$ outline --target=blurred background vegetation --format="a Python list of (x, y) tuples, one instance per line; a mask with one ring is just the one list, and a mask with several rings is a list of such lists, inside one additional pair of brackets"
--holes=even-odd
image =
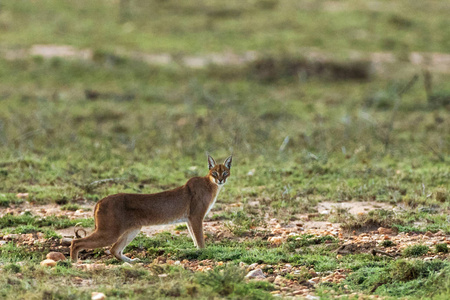
[[(1, 1), (0, 12), (0, 197), (5, 205), (18, 200), (15, 193), (30, 193), (31, 201), (64, 203), (86, 199), (96, 199), (117, 191), (152, 192), (182, 184), (189, 177), (206, 174), (205, 150), (219, 160), (234, 153), (234, 171), (227, 192), (222, 195), (224, 202), (246, 201), (256, 197), (269, 197), (272, 207), (306, 208), (320, 200), (374, 200), (418, 206), (429, 201), (448, 208), (450, 133), (450, 33), (448, 1), (297, 1), (275, 0), (233, 1), (206, 0), (190, 1), (161, 0), (37, 1)], [(91, 183), (102, 179), (112, 179), (97, 185)]]

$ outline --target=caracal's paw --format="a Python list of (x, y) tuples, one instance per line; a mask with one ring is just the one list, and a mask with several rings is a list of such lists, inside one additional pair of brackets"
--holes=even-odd
[(140, 261), (140, 259), (138, 258), (131, 259), (125, 256), (122, 256), (121, 259), (124, 262), (131, 263), (135, 263)]

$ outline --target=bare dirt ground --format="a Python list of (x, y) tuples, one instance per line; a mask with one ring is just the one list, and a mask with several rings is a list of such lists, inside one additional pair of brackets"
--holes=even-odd
[[(201, 55), (173, 55), (169, 53), (147, 53), (134, 51), (116, 50), (114, 54), (136, 60), (144, 62), (150, 65), (166, 65), (175, 63), (192, 68), (204, 68), (210, 65), (242, 65), (254, 61), (262, 56), (262, 55), (254, 51), (248, 51), (242, 54), (237, 54), (232, 52), (218, 53), (212, 53)], [(50, 59), (55, 57), (69, 59), (94, 60), (94, 51), (91, 49), (80, 49), (67, 45), (51, 45), (53, 44), (41, 45), (34, 45), (29, 48), (9, 49), (0, 49), (0, 55), (8, 60), (22, 59), (36, 56)], [(411, 65), (416, 67), (425, 68), (432, 72), (443, 73), (450, 74), (450, 54), (443, 53), (411, 52), (407, 58), (407, 62)], [(368, 59), (372, 64), (374, 73), (381, 74), (387, 73), (392, 65), (399, 62), (404, 61), (404, 59), (399, 59), (395, 54), (388, 52), (377, 52), (366, 54), (354, 52), (350, 56), (349, 60), (359, 60), (363, 58)], [(324, 61), (331, 58), (331, 53), (320, 52), (314, 49), (305, 48), (298, 51), (307, 58), (312, 61)]]
[[(450, 236), (440, 231), (436, 233), (428, 232), (424, 234), (408, 233), (398, 233), (390, 228), (379, 228), (373, 231), (358, 234), (344, 233), (339, 223), (334, 223), (313, 220), (317, 214), (308, 215), (304, 214), (300, 219), (287, 224), (275, 219), (266, 220), (265, 225), (255, 229), (265, 236), (272, 247), (279, 247), (290, 237), (294, 237), (306, 234), (310, 234), (317, 237), (332, 236), (339, 240), (340, 247), (335, 251), (337, 259), (341, 259), (344, 255), (358, 253), (370, 253), (374, 255), (385, 255), (393, 258), (400, 257), (404, 248), (411, 245), (420, 244), (432, 246), (438, 243), (445, 243), (450, 244)], [(338, 283), (346, 279), (351, 270), (339, 269), (332, 272), (316, 272), (313, 268), (297, 267), (282, 262), (272, 265), (254, 263), (250, 266), (240, 262), (241, 267), (246, 269), (249, 274), (255, 273), (263, 275), (255, 280), (266, 280), (274, 284), (276, 289), (272, 294), (281, 296), (308, 297), (313, 297), (316, 284), (324, 282)], [(57, 205), (52, 204), (42, 205), (34, 205), (26, 202), (18, 206), (0, 209), (0, 216), (7, 214), (19, 215), (28, 211), (35, 215), (43, 217), (51, 215), (61, 216), (65, 215), (72, 219), (89, 218), (93, 215), (94, 203), (85, 203), (78, 211), (64, 211)], [(344, 202), (340, 203), (322, 202), (317, 207), (319, 214), (328, 214), (334, 210), (340, 209), (354, 215), (365, 214), (375, 209), (395, 209), (391, 205), (374, 202)], [(0, 236), (0, 242), (14, 241), (18, 244), (27, 245), (32, 248), (37, 244), (42, 245), (48, 244), (51, 250), (63, 253), (67, 258), (69, 254), (69, 246), (61, 241), (46, 240), (41, 233), (31, 234), (9, 234)], [(209, 260), (189, 260), (177, 261), (161, 256), (154, 260), (152, 264), (139, 264), (152, 270), (155, 264), (162, 265), (177, 265), (193, 271), (208, 271), (225, 262)], [(251, 239), (251, 236), (235, 237), (227, 228), (224, 221), (205, 221), (205, 232), (210, 239), (207, 243), (224, 238)], [(106, 265), (102, 261), (110, 255), (94, 258), (92, 250), (81, 253), (81, 260), (89, 259), (96, 262), (78, 263), (75, 267), (87, 270), (104, 269), (118, 267), (114, 265)], [(142, 232), (148, 236), (152, 236), (159, 232), (168, 231), (175, 235), (187, 235), (187, 230), (176, 230), (176, 224), (168, 225), (143, 227)], [(449, 254), (438, 254), (430, 252), (423, 257), (423, 260), (449, 259)], [(307, 272), (312, 279), (303, 282), (287, 279), (285, 275), (298, 276)], [(75, 227), (56, 230), (63, 237), (73, 237)], [(379, 244), (387, 240), (392, 241), (392, 247), (380, 250)], [(272, 269), (270, 274), (262, 271)], [(87, 228), (88, 234), (94, 229)], [(146, 255), (145, 250), (138, 255)]]

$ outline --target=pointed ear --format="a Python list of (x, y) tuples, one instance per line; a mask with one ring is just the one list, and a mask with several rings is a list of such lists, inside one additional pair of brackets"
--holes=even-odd
[(216, 164), (215, 160), (209, 155), (208, 156), (208, 166), (210, 170), (216, 165)]
[(226, 168), (231, 169), (232, 158), (231, 154), (224, 162), (225, 167), (228, 167)]

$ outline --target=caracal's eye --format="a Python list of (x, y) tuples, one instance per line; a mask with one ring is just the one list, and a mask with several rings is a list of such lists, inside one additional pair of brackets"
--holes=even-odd
[(218, 174), (217, 172), (213, 172), (212, 174), (215, 178), (216, 176), (217, 178)]
[(223, 171), (223, 176), (228, 176), (228, 172), (226, 170), (224, 173)]

